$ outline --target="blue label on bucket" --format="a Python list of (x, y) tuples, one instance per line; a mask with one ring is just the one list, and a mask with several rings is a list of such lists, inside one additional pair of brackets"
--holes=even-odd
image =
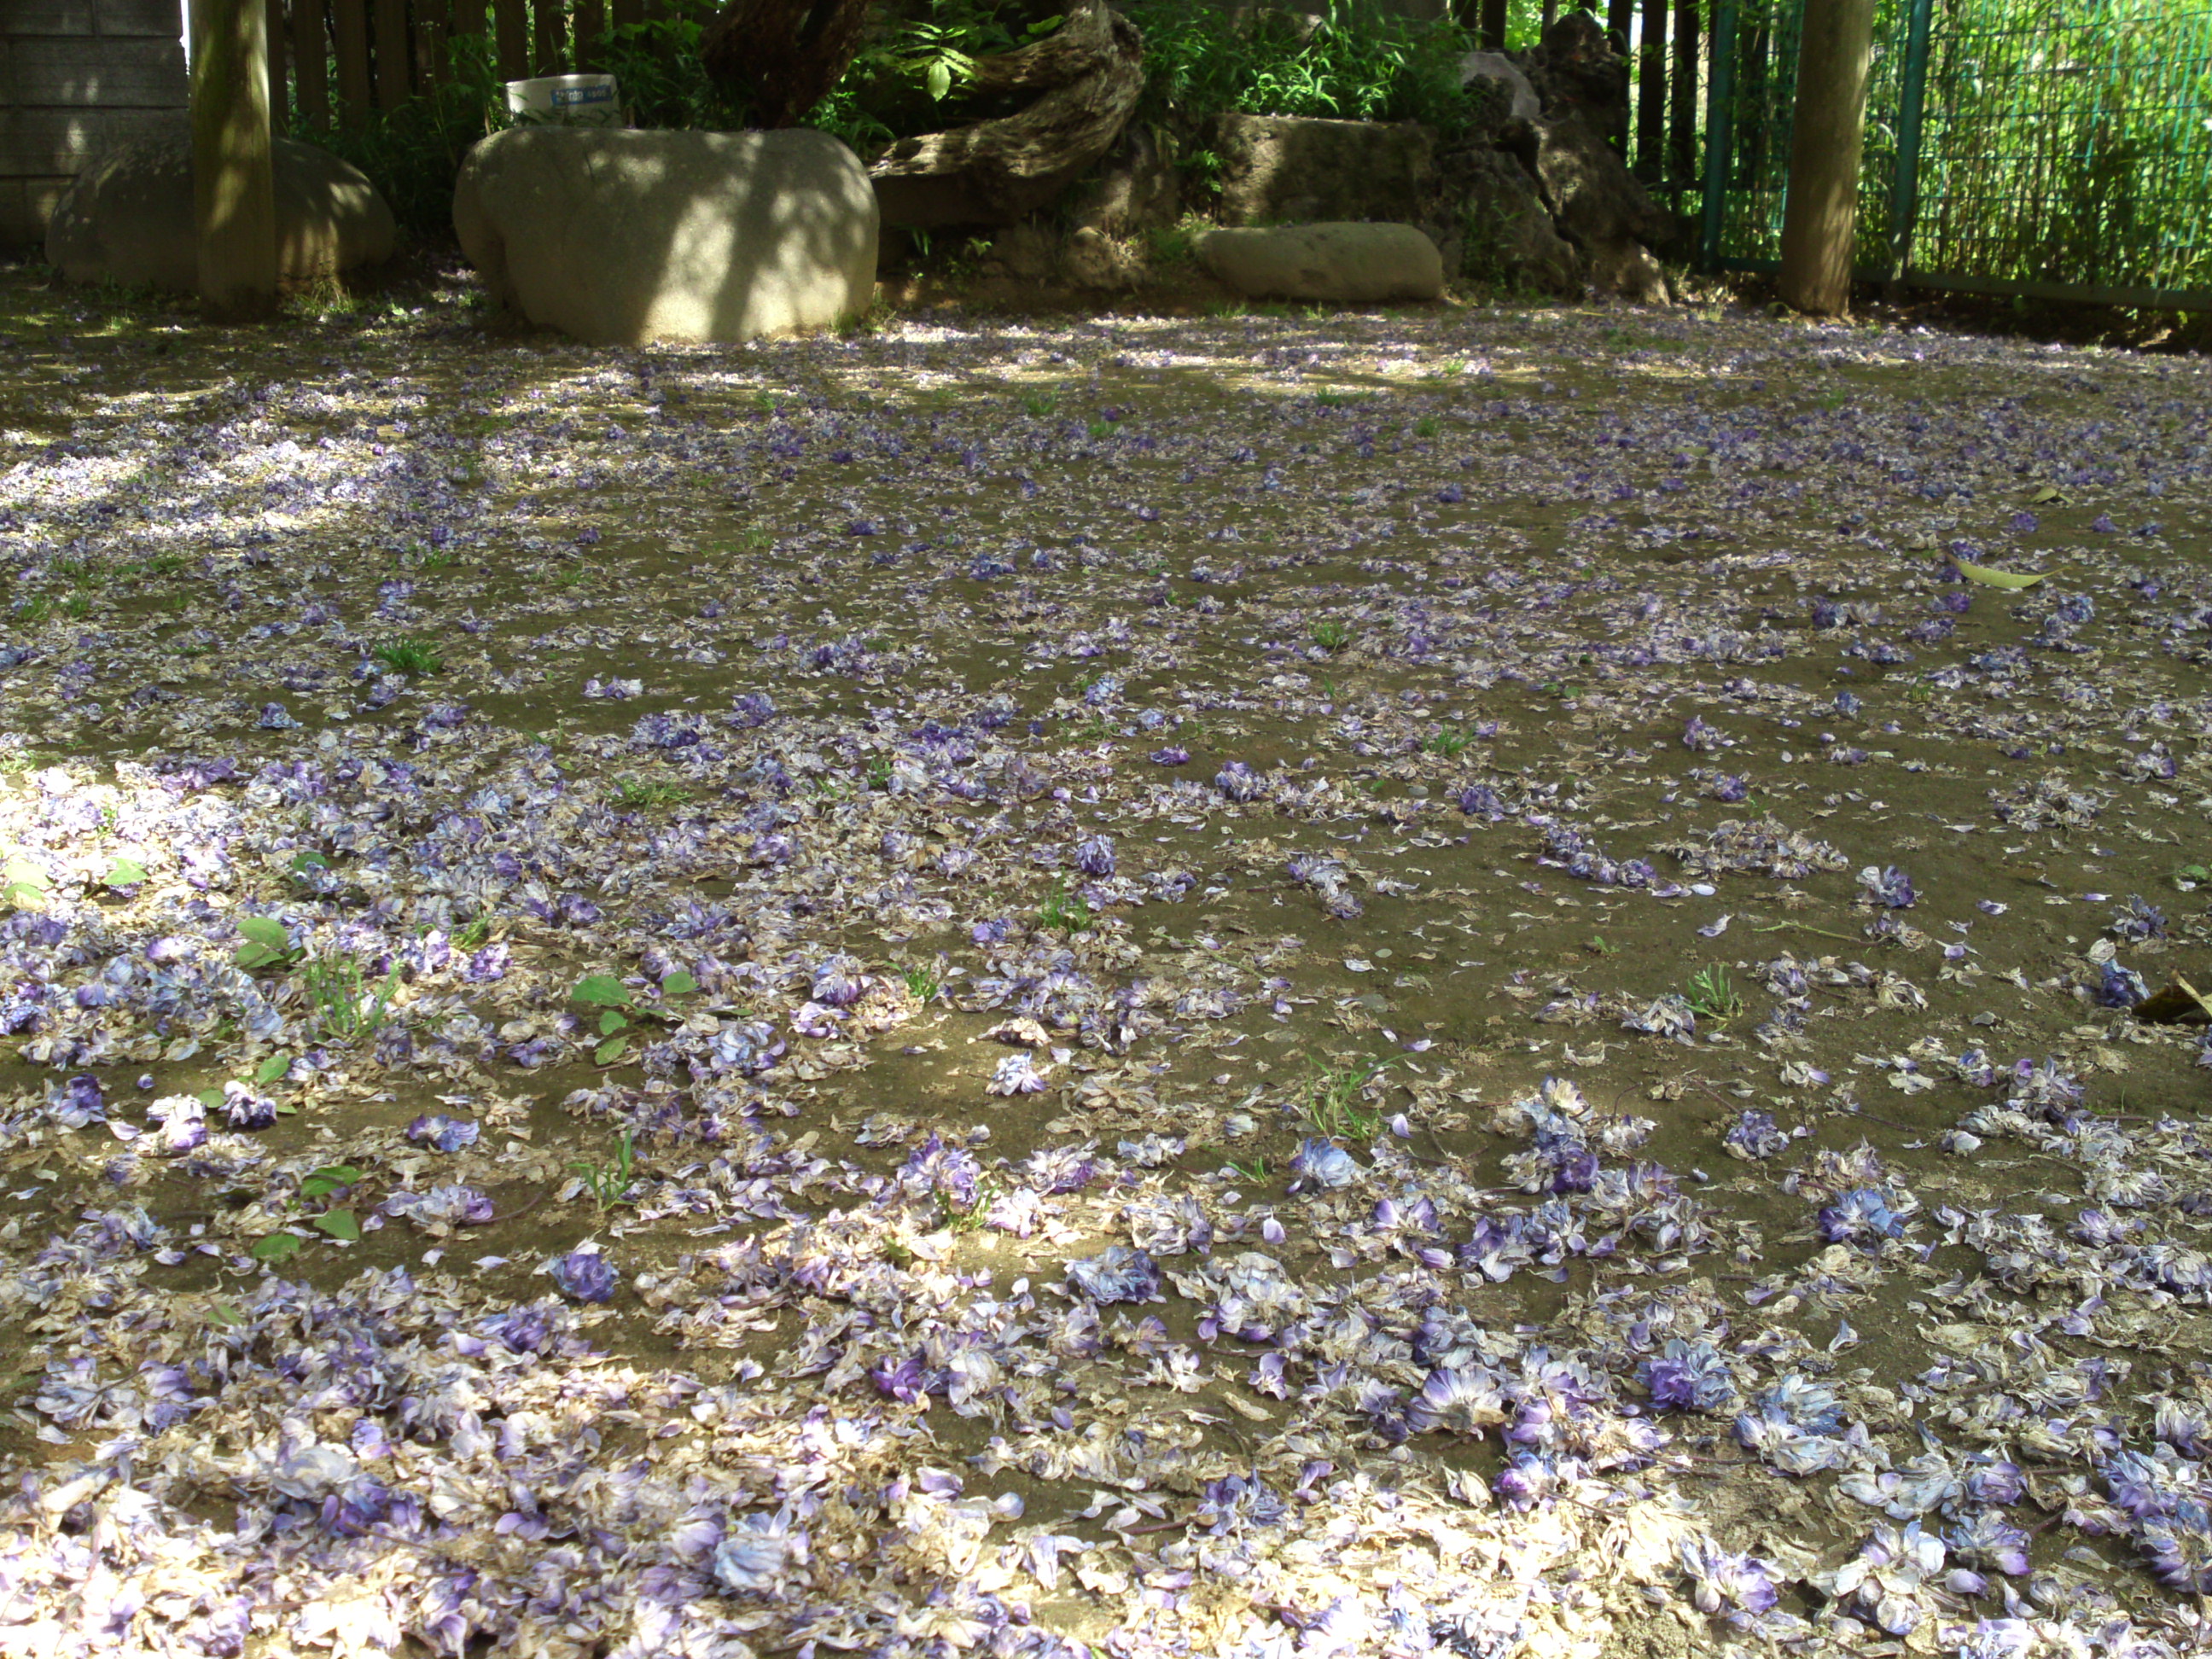
[(611, 85), (601, 84), (576, 88), (556, 88), (550, 90), (550, 106), (558, 109), (594, 104), (611, 104), (614, 98), (614, 89)]

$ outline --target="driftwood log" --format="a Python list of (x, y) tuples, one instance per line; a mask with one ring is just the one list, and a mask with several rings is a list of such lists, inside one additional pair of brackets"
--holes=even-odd
[(921, 228), (958, 224), (1009, 224), (1051, 203), (1076, 177), (1103, 156), (1121, 135), (1144, 88), (1141, 32), (1101, 0), (1078, 0), (1060, 30), (1032, 46), (977, 60), (963, 94), (1000, 98), (1036, 92), (1035, 100), (1014, 113), (941, 132), (906, 138), (892, 145), (871, 168), (884, 223)]
[(757, 125), (775, 129), (798, 125), (835, 85), (857, 54), (874, 0), (731, 0), (704, 31), (700, 51), (708, 77), (744, 94)]

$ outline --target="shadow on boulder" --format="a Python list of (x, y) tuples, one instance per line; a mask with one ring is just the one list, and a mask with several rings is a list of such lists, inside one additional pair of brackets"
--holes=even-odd
[(532, 321), (593, 343), (635, 344), (651, 341), (734, 341), (823, 329), (865, 310), (873, 296), (879, 217), (868, 176), (854, 154), (832, 136), (809, 128), (738, 133), (535, 127), (511, 129), (479, 142), (465, 158), (455, 191), (454, 224), (464, 250), (496, 299)]
[[(120, 283), (192, 294), (199, 287), (191, 135), (187, 119), (180, 114), (172, 125), (109, 150), (83, 168), (57, 204), (47, 228), (46, 260), (71, 282)], [(392, 210), (368, 177), (334, 155), (303, 142), (278, 137), (272, 145), (280, 286), (295, 289), (391, 257), (397, 244)]]

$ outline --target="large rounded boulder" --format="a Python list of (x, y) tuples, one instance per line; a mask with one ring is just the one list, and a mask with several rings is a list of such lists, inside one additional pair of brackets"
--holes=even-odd
[(858, 157), (832, 136), (808, 128), (746, 132), (599, 130), (550, 125), (510, 129), (477, 143), (465, 161), (456, 190), (453, 222), (464, 250), (496, 299), (532, 321), (598, 343), (733, 341), (820, 330), (866, 310), (872, 297), (879, 226), (875, 193)]
[[(199, 286), (190, 129), (180, 118), (176, 126), (116, 146), (83, 168), (54, 207), (47, 228), (46, 260), (70, 281), (143, 285), (190, 294)], [(396, 246), (396, 225), (390, 208), (367, 175), (337, 156), (310, 144), (281, 137), (272, 143), (279, 284), (294, 289), (390, 258)]]

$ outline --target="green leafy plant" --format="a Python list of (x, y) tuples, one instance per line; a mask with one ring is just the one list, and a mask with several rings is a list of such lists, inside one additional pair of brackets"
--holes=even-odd
[(472, 951), (481, 948), (489, 939), (492, 925), (489, 917), (478, 917), (461, 927), (451, 936), (454, 948)]
[(46, 901), (47, 879), (42, 868), (21, 852), (10, 850), (0, 864), (0, 901), (17, 908), (29, 908)]
[[(571, 992), (572, 1000), (600, 1009), (597, 1026), (600, 1039), (592, 1054), (595, 1063), (604, 1066), (617, 1063), (628, 1054), (630, 1031), (636, 1021), (648, 1017), (666, 1019), (677, 1018), (666, 1010), (641, 1008), (623, 981), (609, 975), (586, 975)], [(661, 989), (664, 998), (684, 998), (698, 991), (698, 983), (690, 973), (678, 969), (662, 981)]]
[(1415, 422), (1413, 430), (1415, 437), (1425, 440), (1431, 440), (1440, 435), (1441, 425), (1435, 416), (1423, 416)]
[(1732, 984), (1725, 969), (1715, 963), (1692, 975), (1688, 981), (1686, 1000), (1692, 1012), (1700, 1016), (1723, 1022), (1740, 1017), (1744, 1011), (1743, 1000)]
[(1395, 1058), (1387, 1056), (1367, 1061), (1318, 1066), (1308, 1084), (1303, 1105), (1306, 1121), (1317, 1134), (1330, 1139), (1370, 1139), (1381, 1126), (1381, 1110), (1364, 1108), (1361, 1103), (1367, 1086), (1395, 1064)]
[(1263, 9), (1228, 15), (1168, 0), (1128, 0), (1121, 9), (1145, 34), (1147, 82), (1139, 113), (1157, 120), (1176, 111), (1224, 111), (1367, 120), (1415, 120), (1453, 132), (1463, 129), (1469, 119), (1468, 101), (1461, 89), (1458, 64), (1476, 42), (1455, 21), (1418, 21), (1352, 3), (1326, 5), (1318, 20)]
[(915, 965), (903, 968), (899, 970), (902, 981), (909, 993), (925, 1004), (937, 998), (942, 988), (942, 980), (937, 968), (928, 965)]
[(409, 635), (379, 641), (371, 647), (370, 654), (391, 671), (422, 678), (442, 672), (445, 659), (431, 644), (416, 636)]
[(1226, 1166), (1248, 1180), (1257, 1183), (1265, 1182), (1269, 1176), (1267, 1160), (1262, 1157), (1254, 1157), (1248, 1164), (1233, 1159), (1225, 1160)]
[(1040, 419), (1049, 418), (1058, 408), (1059, 394), (1054, 388), (1024, 393), (1021, 400), (1024, 410), (1033, 417)]
[(250, 915), (240, 918), (236, 925), (243, 942), (234, 950), (234, 964), (250, 972), (264, 967), (289, 967), (301, 957), (301, 951), (292, 945), (284, 923), (272, 917)]
[(604, 1167), (593, 1160), (571, 1160), (567, 1168), (581, 1176), (598, 1208), (603, 1212), (625, 1200), (633, 1182), (633, 1133), (625, 1130), (617, 1139), (614, 1162)]
[(1607, 957), (1618, 954), (1620, 947), (1607, 941), (1602, 935), (1594, 934), (1584, 943), (1584, 948), (1595, 955)]
[(112, 890), (138, 885), (149, 879), (149, 873), (143, 865), (128, 858), (119, 857), (114, 860), (109, 871), (100, 879), (101, 886)]
[(1434, 753), (1447, 757), (1455, 757), (1464, 751), (1473, 741), (1472, 735), (1466, 731), (1443, 728), (1430, 738), (1427, 746)]
[[(301, 1178), (297, 1195), (300, 1204), (328, 1199), (348, 1190), (365, 1179), (364, 1171), (351, 1165), (328, 1165), (315, 1169)], [(308, 1225), (334, 1239), (354, 1243), (363, 1236), (360, 1218), (350, 1207), (326, 1207), (319, 1212), (300, 1218)], [(307, 1241), (303, 1234), (288, 1228), (267, 1235), (255, 1243), (248, 1253), (257, 1260), (274, 1265), (296, 1254)]]
[(1067, 936), (1089, 931), (1095, 924), (1094, 914), (1082, 896), (1070, 890), (1063, 878), (1057, 880), (1040, 907), (1039, 918), (1041, 926), (1049, 931), (1055, 931)]
[(1352, 636), (1351, 628), (1341, 620), (1334, 617), (1322, 619), (1313, 626), (1310, 635), (1313, 643), (1326, 653), (1335, 655), (1348, 647)]

